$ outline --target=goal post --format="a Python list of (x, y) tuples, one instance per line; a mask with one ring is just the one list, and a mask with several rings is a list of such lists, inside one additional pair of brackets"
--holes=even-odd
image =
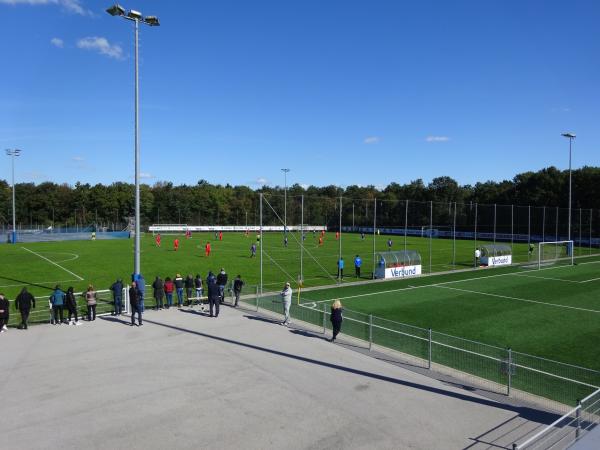
[(573, 240), (568, 241), (558, 241), (540, 242), (538, 245), (538, 269), (544, 266), (553, 264), (574, 265), (574, 253)]

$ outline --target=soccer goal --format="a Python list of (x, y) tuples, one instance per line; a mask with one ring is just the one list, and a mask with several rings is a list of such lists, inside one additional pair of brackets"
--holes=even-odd
[(574, 263), (573, 240), (569, 241), (564, 241), (542, 242), (538, 243), (538, 269), (544, 266), (554, 264), (573, 265)]

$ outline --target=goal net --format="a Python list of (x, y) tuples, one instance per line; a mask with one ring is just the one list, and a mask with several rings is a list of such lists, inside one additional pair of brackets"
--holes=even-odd
[(569, 265), (573, 265), (574, 261), (573, 254), (573, 241), (554, 241), (552, 242), (540, 242), (538, 245), (538, 268), (545, 266), (554, 264)]

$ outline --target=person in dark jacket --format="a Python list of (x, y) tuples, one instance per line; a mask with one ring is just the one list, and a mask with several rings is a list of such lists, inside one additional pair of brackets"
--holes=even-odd
[(145, 280), (142, 274), (138, 274), (136, 277), (136, 285), (138, 292), (138, 300), (140, 312), (143, 313), (145, 309), (144, 301), (145, 297)]
[(331, 310), (331, 314), (330, 318), (332, 325), (333, 330), (333, 334), (330, 342), (334, 342), (341, 329), (343, 318), (343, 309), (340, 300), (335, 300), (332, 305)]
[(8, 299), (3, 295), (5, 294), (0, 293), (0, 333), (4, 333), (6, 330), (6, 326), (8, 322), (9, 318), (9, 304)]
[(49, 298), (52, 306), (52, 310), (53, 316), (52, 323), (55, 325), (59, 325), (63, 323), (64, 319), (64, 312), (65, 299), (66, 295), (64, 291), (62, 291), (59, 285), (56, 285), (54, 291)]
[(224, 301), (224, 297), (225, 287), (227, 283), (228, 277), (223, 267), (221, 270), (217, 276), (216, 278), (216, 282), (218, 286), (219, 292), (220, 302), (223, 303)]
[(193, 297), (194, 281), (194, 280), (191, 274), (187, 274), (189, 275), (185, 278), (184, 285), (185, 283), (186, 297), (187, 305), (192, 307), (192, 302), (191, 298)]
[(232, 306), (237, 307), (238, 305), (239, 299), (241, 294), (242, 288), (245, 284), (241, 278), (241, 275), (238, 275), (234, 281), (233, 286), (234, 298), (235, 296), (234, 305)]
[[(214, 278), (208, 282), (208, 293), (209, 305), (210, 317), (218, 317), (219, 313), (220, 303), (220, 298), (219, 287)], [(214, 314), (212, 313), (214, 308)]]
[(117, 279), (111, 286), (110, 289), (112, 291), (114, 306), (114, 315), (117, 316), (122, 314), (122, 296), (123, 284), (121, 279)]
[(202, 310), (204, 310), (204, 305), (202, 301), (203, 291), (203, 282), (201, 276), (197, 274), (194, 280), (195, 291), (196, 299), (197, 303), (200, 305)]
[(184, 281), (180, 274), (177, 274), (174, 280), (174, 283), (176, 291), (178, 303), (178, 308), (181, 308), (183, 305), (183, 297), (184, 285)]
[(137, 311), (138, 317), (138, 326), (142, 326), (142, 312), (140, 307), (139, 298), (139, 291), (137, 287), (137, 283), (134, 281), (129, 289), (129, 297), (131, 309), (131, 322), (130, 326), (135, 326), (135, 314)]
[(19, 327), (21, 329), (28, 329), (28, 319), (31, 308), (35, 309), (35, 299), (33, 295), (29, 292), (25, 286), (17, 296), (15, 302), (15, 308), (20, 312), (21, 318), (21, 323)]
[[(81, 325), (78, 321), (77, 302), (76, 298), (74, 294), (74, 289), (72, 286), (67, 289), (66, 296), (66, 305), (68, 313), (68, 323), (74, 325)], [(72, 320), (74, 316), (74, 321)]]
[(164, 283), (162, 279), (157, 275), (152, 285), (153, 291), (153, 295), (155, 299), (156, 304), (155, 309), (158, 310), (162, 310), (163, 308), (164, 287)]

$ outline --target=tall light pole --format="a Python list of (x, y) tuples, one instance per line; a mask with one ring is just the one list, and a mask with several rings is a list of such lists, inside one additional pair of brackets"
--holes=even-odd
[(575, 140), (576, 135), (572, 133), (566, 132), (561, 135), (569, 139), (569, 192), (568, 197), (569, 195), (568, 202), (568, 238), (567, 240), (571, 241), (571, 220), (572, 198), (572, 142), (574, 138)]
[(12, 217), (13, 221), (12, 230), (12, 237), (11, 242), (16, 245), (16, 214), (15, 191), (15, 177), (14, 166), (15, 158), (19, 156), (22, 150), (19, 149), (6, 149), (6, 155), (11, 156), (12, 164)]
[(132, 10), (126, 11), (121, 5), (116, 4), (105, 10), (112, 16), (117, 16), (134, 22), (134, 31), (135, 65), (134, 75), (135, 79), (135, 128), (134, 132), (135, 168), (135, 225), (134, 248), (134, 278), (141, 273), (140, 262), (140, 186), (139, 182), (140, 164), (139, 133), (139, 101), (138, 50), (139, 24), (142, 23), (151, 26), (160, 26), (157, 16), (144, 16), (138, 11)]
[(283, 168), (280, 170), (284, 172), (284, 235), (288, 234), (287, 233), (287, 175), (290, 171), (290, 169), (288, 168)]

